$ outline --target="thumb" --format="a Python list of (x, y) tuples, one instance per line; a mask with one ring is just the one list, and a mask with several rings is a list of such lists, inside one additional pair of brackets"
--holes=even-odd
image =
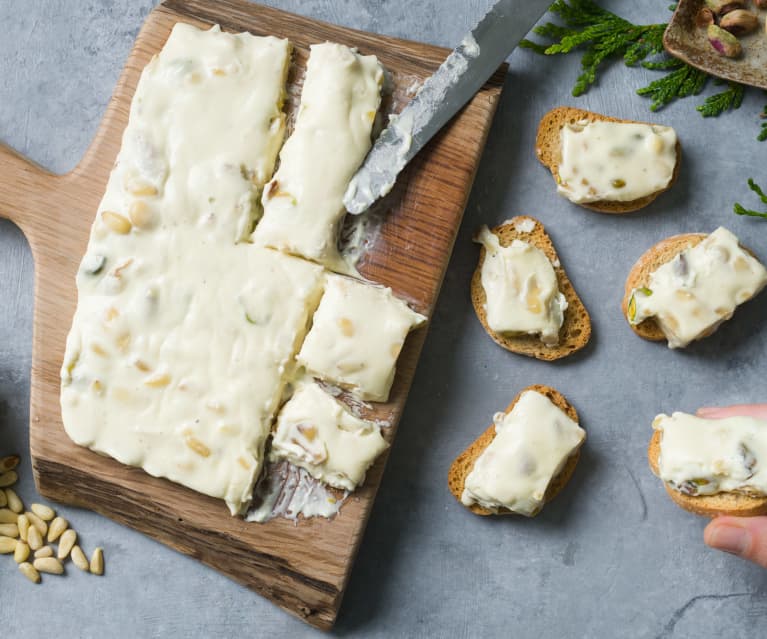
[(755, 517), (745, 518), (722, 516), (714, 519), (708, 524), (704, 532), (704, 540), (707, 545), (713, 548), (734, 554), (767, 568), (767, 517)]

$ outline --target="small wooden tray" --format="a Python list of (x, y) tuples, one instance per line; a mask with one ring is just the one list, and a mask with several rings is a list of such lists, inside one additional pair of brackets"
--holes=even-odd
[[(290, 110), (296, 106), (310, 42), (336, 41), (377, 56), (392, 74), (397, 102), (405, 103), (410, 86), (432, 74), (448, 53), (445, 49), (338, 27), (238, 0), (168, 0), (150, 14), (138, 36), (94, 140), (78, 167), (66, 175), (52, 175), (0, 144), (0, 214), (16, 222), (30, 242), (35, 261), (35, 295), (30, 438), (34, 472), (39, 491), (48, 498), (89, 508), (149, 535), (171, 547), (196, 558), (274, 601), (277, 605), (322, 629), (332, 627), (385, 465), (385, 456), (372, 467), (363, 488), (351, 497), (334, 520), (314, 519), (294, 523), (283, 518), (256, 525), (230, 516), (225, 504), (74, 445), (62, 428), (59, 404), (59, 373), (67, 333), (76, 304), (75, 273), (86, 246), (90, 227), (118, 150), (139, 74), (151, 57), (161, 49), (173, 25), (180, 20), (204, 27), (217, 23), (227, 30), (288, 37), (296, 47), (290, 79)], [(390, 212), (359, 268), (366, 277), (390, 286), (423, 313), (431, 315), (502, 87), (505, 65), (410, 165), (387, 200)], [(377, 408), (375, 417), (389, 421), (386, 438), (394, 437), (425, 336), (425, 328), (413, 333), (401, 355), (390, 402)]]

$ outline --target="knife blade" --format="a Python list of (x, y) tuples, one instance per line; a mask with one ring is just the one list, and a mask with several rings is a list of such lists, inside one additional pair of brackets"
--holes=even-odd
[(399, 173), (416, 154), (479, 90), (548, 8), (552, 0), (499, 0), (451, 53), (434, 74), (427, 79), (417, 94), (398, 116), (391, 116), (389, 124), (379, 136), (362, 165), (353, 177), (344, 196), (344, 205), (351, 214), (360, 214), (391, 190)]

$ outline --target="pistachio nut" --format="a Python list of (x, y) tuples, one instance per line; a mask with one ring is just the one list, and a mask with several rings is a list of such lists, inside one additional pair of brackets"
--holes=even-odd
[(755, 6), (761, 9), (766, 9), (767, 7), (767, 0), (754, 0), (754, 2)]
[(715, 23), (715, 17), (713, 12), (710, 8), (706, 7), (702, 7), (696, 15), (696, 20), (695, 18), (696, 25), (700, 28), (707, 27), (707, 26)]
[(712, 46), (719, 54), (729, 58), (735, 58), (740, 56), (742, 52), (742, 47), (736, 36), (716, 25), (712, 24), (707, 27), (707, 34), (709, 41)]
[(628, 306), (627, 313), (629, 321), (632, 323), (635, 321), (636, 315), (636, 302), (635, 295), (632, 295), (629, 301)]
[(759, 23), (757, 16), (749, 11), (739, 9), (726, 14), (721, 18), (719, 26), (723, 29), (738, 37), (751, 33), (758, 29)]
[(722, 16), (732, 11), (739, 9), (743, 9), (746, 5), (745, 0), (705, 0), (705, 4), (715, 15)]

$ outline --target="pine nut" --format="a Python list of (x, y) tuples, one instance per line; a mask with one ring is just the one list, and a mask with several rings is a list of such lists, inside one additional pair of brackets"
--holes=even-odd
[(41, 536), (45, 536), (48, 528), (47, 524), (34, 513), (30, 511), (26, 511), (25, 513), (31, 525), (38, 529), (41, 535)]
[(130, 233), (132, 226), (130, 220), (120, 214), (113, 211), (101, 211), (101, 217), (104, 223), (114, 232), (120, 234), (126, 234)]
[(53, 549), (49, 546), (44, 546), (35, 551), (34, 556), (36, 558), (41, 558), (52, 557), (54, 553), (53, 554)]
[(90, 568), (88, 559), (87, 558), (82, 550), (79, 545), (74, 545), (71, 551), (71, 558), (76, 567), (83, 571), (88, 572)]
[(68, 527), (68, 521), (64, 518), (58, 515), (51, 523), (49, 527), (47, 538), (48, 542), (55, 542)]
[(18, 479), (17, 473), (13, 470), (11, 470), (6, 472), (0, 473), (0, 488), (4, 488), (12, 485), (16, 483)]
[(171, 379), (168, 374), (159, 374), (151, 377), (145, 380), (144, 383), (146, 386), (157, 388), (166, 386), (170, 383)]
[(59, 575), (64, 573), (64, 569), (63, 565), (59, 560), (54, 557), (47, 557), (43, 558), (39, 558), (34, 560), (33, 564), (34, 568), (40, 572)]
[(11, 523), (6, 524), (0, 524), (0, 535), (14, 538), (19, 536), (19, 530), (17, 524)]
[(37, 503), (32, 503), (31, 508), (32, 512), (45, 521), (51, 521), (55, 516), (55, 511), (51, 508), (45, 505)]
[(1, 489), (0, 490), (0, 508), (6, 507), (8, 502), (7, 503), (7, 498), (5, 490)]
[(14, 538), (4, 536), (0, 536), (0, 554), (6, 554), (13, 553), (15, 550), (17, 542)]
[(32, 582), (35, 583), (40, 583), (40, 575), (37, 569), (31, 564), (27, 562), (22, 562), (24, 563), (19, 564), (19, 568), (20, 572)]
[(99, 547), (97, 547), (92, 554), (89, 567), (92, 574), (98, 575), (102, 575), (104, 570), (103, 549)]
[(208, 457), (211, 453), (210, 449), (202, 442), (193, 436), (188, 436), (186, 440), (187, 446), (200, 456), (204, 457)]
[(30, 548), (26, 543), (19, 541), (16, 545), (14, 553), (14, 559), (18, 565), (19, 564), (25, 562), (29, 556), (30, 552)]
[(72, 529), (67, 529), (61, 536), (59, 541), (57, 557), (61, 560), (66, 559), (77, 540), (77, 533)]
[(28, 531), (31, 525), (28, 518), (25, 514), (20, 514), (17, 521), (17, 526), (19, 531), (19, 535), (22, 541), (27, 541), (28, 535)]
[(7, 508), (2, 508), (4, 509), (0, 509), (0, 523), (16, 523), (19, 515), (13, 511)]
[(152, 218), (152, 211), (145, 201), (141, 200), (137, 200), (131, 204), (128, 211), (129, 219), (135, 227), (141, 228), (145, 228), (150, 225)]
[(15, 492), (10, 488), (5, 488), (5, 495), (7, 500), (7, 504), (9, 509), (16, 513), (20, 513), (24, 510), (24, 506), (22, 501)]
[(20, 457), (17, 455), (10, 455), (4, 457), (0, 459), (0, 473), (8, 471), (13, 470), (19, 465), (20, 461)]
[(31, 549), (31, 550), (36, 551), (43, 546), (43, 539), (38, 529), (33, 526), (29, 528), (27, 536), (27, 542)]

